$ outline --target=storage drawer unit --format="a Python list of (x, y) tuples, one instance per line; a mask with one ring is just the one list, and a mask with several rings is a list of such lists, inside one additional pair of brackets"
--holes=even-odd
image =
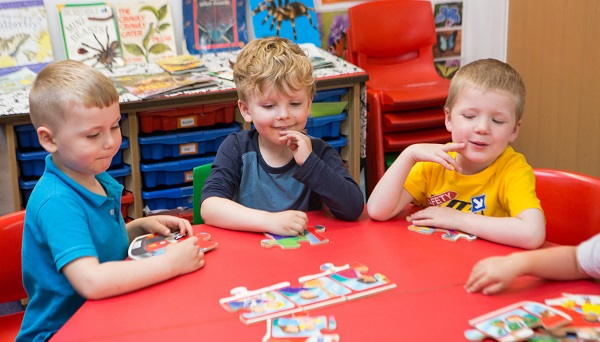
[(234, 120), (234, 115), (237, 102), (226, 102), (224, 103), (210, 104), (193, 106), (189, 107), (150, 111), (141, 111), (137, 113), (139, 119), (141, 132), (146, 133), (150, 133), (156, 131), (170, 131), (178, 129), (211, 126), (220, 123), (232, 123)]

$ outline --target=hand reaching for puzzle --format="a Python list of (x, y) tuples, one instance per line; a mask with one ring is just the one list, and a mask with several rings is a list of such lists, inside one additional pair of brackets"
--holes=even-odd
[(305, 212), (293, 210), (288, 210), (282, 212), (268, 213), (269, 217), (266, 221), (265, 229), (265, 233), (269, 233), (286, 236), (297, 236), (303, 233), (307, 226), (308, 221), (308, 217)]

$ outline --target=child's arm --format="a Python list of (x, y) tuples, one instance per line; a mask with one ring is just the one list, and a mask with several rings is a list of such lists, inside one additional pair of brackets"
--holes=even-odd
[(179, 243), (167, 247), (165, 254), (146, 259), (127, 261), (116, 261), (101, 263), (94, 257), (84, 257), (74, 260), (63, 267), (62, 271), (76, 291), (83, 297), (87, 299), (101, 299), (130, 292), (171, 278), (180, 275), (194, 271), (204, 266), (203, 254), (197, 244), (198, 239), (194, 236)]
[(561, 246), (549, 248), (515, 253), (510, 255), (501, 257), (491, 257), (478, 262), (474, 267), (465, 286), (468, 292), (477, 292), (481, 291), (484, 294), (494, 294), (499, 292), (506, 288), (514, 278), (523, 275), (529, 275), (554, 280), (571, 280), (591, 277), (581, 268), (576, 256), (576, 251), (577, 247), (571, 246)]
[(412, 167), (416, 162), (423, 161), (429, 161), (438, 163), (449, 170), (460, 169), (458, 163), (447, 153), (451, 151), (457, 151), (464, 147), (464, 143), (452, 143), (448, 144), (415, 144), (408, 147), (401, 153), (379, 181), (370, 196), (367, 203), (367, 211), (372, 219), (380, 221), (385, 221), (395, 216), (407, 205), (413, 200), (413, 196), (404, 189), (404, 184)]
[(209, 197), (202, 202), (201, 211), (202, 217), (206, 224), (222, 228), (229, 229), (256, 232), (265, 232), (287, 236), (295, 236), (303, 233), (307, 226), (308, 219), (307, 214), (301, 211), (291, 210), (280, 212), (271, 212), (249, 208), (229, 199), (217, 197)]
[(490, 217), (457, 210), (452, 208), (444, 207), (430, 206), (411, 215), (411, 222), (416, 225), (458, 230), (475, 235), (483, 239), (512, 246), (528, 249), (534, 249), (540, 247), (543, 243), (545, 239), (545, 223), (543, 213), (537, 209), (527, 209), (523, 211), (515, 217)]

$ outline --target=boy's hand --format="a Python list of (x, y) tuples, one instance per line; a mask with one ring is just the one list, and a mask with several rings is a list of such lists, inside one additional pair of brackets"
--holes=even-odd
[(481, 291), (483, 294), (488, 295), (495, 294), (505, 289), (519, 274), (518, 268), (518, 263), (514, 263), (511, 256), (506, 256), (502, 257), (492, 257), (482, 260), (475, 265), (472, 270), (468, 280), (465, 285), (465, 288), (467, 292), (473, 293)]
[(460, 152), (465, 147), (464, 143), (434, 144), (422, 143), (420, 144), (414, 144), (406, 148), (405, 152), (409, 153), (415, 163), (424, 161), (435, 162), (452, 171), (456, 170), (460, 172), (461, 168), (457, 161), (447, 153), (453, 151)]
[(301, 167), (312, 151), (312, 144), (309, 137), (305, 134), (301, 132), (295, 131), (281, 131), (278, 133), (282, 136), (278, 139), (281, 141), (286, 141), (287, 145), (293, 152), (294, 158), (296, 162)]
[(173, 231), (179, 231), (183, 235), (193, 235), (193, 230), (191, 224), (188, 220), (174, 216), (168, 215), (155, 215), (137, 219), (140, 220), (144, 220), (142, 223), (144, 230), (149, 233), (158, 233), (164, 235), (168, 235)]
[(292, 210), (288, 210), (282, 212), (270, 213), (268, 220), (269, 224), (265, 229), (265, 232), (286, 236), (296, 236), (302, 234), (305, 230), (307, 226), (308, 220), (307, 214), (305, 212)]
[(204, 255), (201, 251), (198, 245), (198, 239), (195, 235), (176, 244), (171, 244), (167, 246), (164, 256), (170, 258), (170, 264), (174, 268), (177, 275), (180, 275), (195, 271), (204, 266)]
[(415, 225), (419, 226), (443, 228), (446, 229), (461, 230), (461, 220), (464, 219), (464, 215), (473, 215), (467, 212), (462, 212), (453, 208), (433, 206), (429, 206), (410, 215), (410, 222)]

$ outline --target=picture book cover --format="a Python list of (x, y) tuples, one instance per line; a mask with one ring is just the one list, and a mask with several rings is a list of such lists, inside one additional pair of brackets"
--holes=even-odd
[(194, 72), (199, 72), (206, 71), (207, 69), (202, 60), (198, 58), (188, 54), (182, 55), (163, 58), (156, 60), (155, 62), (166, 71), (174, 75), (187, 73)]
[(177, 54), (173, 24), (173, 19), (171, 9), (169, 3), (165, 1), (161, 2), (149, 1), (139, 1), (135, 2), (123, 2), (116, 5), (118, 29), (122, 47), (124, 64), (137, 63), (145, 63), (168, 57), (172, 57)]
[(126, 90), (130, 93), (142, 99), (148, 99), (157, 96), (185, 90), (201, 88), (217, 84), (218, 82), (214, 77), (206, 75), (187, 74), (183, 75), (172, 75), (166, 72), (165, 73), (146, 75), (133, 75), (114, 77), (111, 78), (117, 88), (122, 88)]
[(321, 341), (336, 342), (340, 340), (340, 336), (336, 334), (337, 324), (334, 316), (327, 316), (323, 315), (315, 316), (311, 316), (304, 312), (288, 316), (275, 318), (267, 321), (267, 331), (262, 340), (263, 342), (276, 341), (285, 341), (289, 342), (296, 341)]
[(15, 72), (24, 67), (28, 68), (32, 71), (36, 73), (49, 63), (53, 61), (53, 55), (48, 28), (48, 24), (43, 0), (33, 0), (29, 1), (17, 1), (0, 3), (0, 75), (3, 75)]
[[(166, 236), (159, 234), (148, 234), (136, 237), (129, 246), (128, 255), (133, 260), (148, 258), (154, 256), (160, 255), (165, 253), (165, 249), (168, 245), (177, 243), (185, 240), (189, 238), (189, 235), (183, 235), (178, 232)], [(218, 243), (210, 240), (211, 238), (210, 234), (202, 232), (194, 235), (198, 237), (199, 242), (198, 243), (202, 252), (207, 252), (214, 249), (218, 246)]]
[(31, 87), (37, 75), (36, 73), (26, 67), (22, 67), (22, 68), (14, 72), (2, 75), (0, 75), (0, 93), (8, 93), (22, 89), (26, 88)]
[(124, 64), (114, 12), (110, 4), (106, 3), (82, 3), (80, 4), (62, 4), (58, 5), (58, 9), (65, 47), (66, 57), (69, 59), (80, 61), (97, 68), (105, 68), (112, 72), (112, 67), (123, 66)]
[(285, 0), (250, 0), (250, 9), (252, 17), (252, 21), (255, 37), (260, 38), (270, 36), (278, 36), (290, 39), (298, 44), (303, 43), (313, 43), (316, 47), (321, 47), (321, 39), (313, 0), (299, 0), (295, 1)]
[(209, 52), (228, 51), (239, 49), (243, 47), (248, 41), (246, 21), (246, 0), (183, 0), (183, 5), (184, 35), (187, 49), (190, 54), (201, 54)]

